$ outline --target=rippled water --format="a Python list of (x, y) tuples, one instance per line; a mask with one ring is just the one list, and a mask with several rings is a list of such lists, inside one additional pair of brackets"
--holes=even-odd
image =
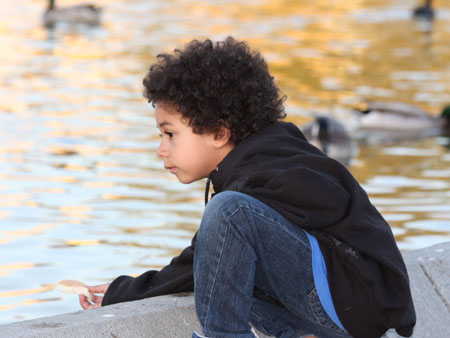
[[(0, 4), (0, 323), (51, 315), (80, 309), (75, 296), (58, 293), (51, 288), (58, 279), (78, 279), (90, 284), (107, 282), (120, 274), (138, 274), (148, 269), (161, 267), (188, 244), (198, 225), (203, 208), (203, 182), (183, 186), (165, 171), (154, 153), (159, 140), (153, 119), (153, 111), (142, 97), (141, 79), (157, 53), (171, 50), (196, 37), (222, 38), (228, 34), (247, 41), (264, 54), (283, 91), (288, 95), (288, 119), (300, 125), (309, 121), (315, 113), (327, 113), (339, 117), (340, 112), (368, 99), (397, 100), (415, 104), (438, 116), (442, 105), (450, 103), (450, 3), (439, 2), (437, 18), (431, 28), (410, 20), (410, 12), (416, 1), (255, 1), (196, 1), (96, 0), (105, 9), (101, 27), (57, 27), (53, 30), (43, 29), (40, 20), (45, 0), (17, 0)], [(391, 224), (401, 249), (408, 250), (450, 240), (450, 155), (448, 138), (438, 137), (406, 142), (377, 145), (360, 145), (358, 155), (349, 168), (367, 190), (373, 202)], [(77, 1), (61, 0), (59, 4), (71, 4)]]

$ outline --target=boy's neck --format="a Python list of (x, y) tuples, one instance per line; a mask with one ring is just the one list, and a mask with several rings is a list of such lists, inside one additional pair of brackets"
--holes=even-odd
[(235, 147), (233, 144), (227, 143), (227, 144), (223, 146), (223, 147), (219, 149), (219, 153), (220, 152), (218, 156), (219, 160), (216, 166), (216, 169), (219, 165), (227, 156), (234, 148)]

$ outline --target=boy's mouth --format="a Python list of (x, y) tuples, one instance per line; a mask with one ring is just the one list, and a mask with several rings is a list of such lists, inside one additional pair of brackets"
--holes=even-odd
[(166, 166), (165, 165), (165, 169), (169, 170), (172, 174), (174, 174), (177, 168), (176, 167)]

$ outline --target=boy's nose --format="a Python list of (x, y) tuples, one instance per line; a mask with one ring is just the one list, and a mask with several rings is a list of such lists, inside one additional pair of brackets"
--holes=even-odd
[(163, 142), (161, 142), (157, 149), (156, 153), (159, 158), (162, 159), (163, 159), (163, 157), (167, 155), (167, 152), (164, 146), (163, 147)]

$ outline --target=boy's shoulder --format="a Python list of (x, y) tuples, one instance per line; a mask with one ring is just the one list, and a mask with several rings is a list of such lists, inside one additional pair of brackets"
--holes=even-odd
[(299, 128), (294, 124), (290, 122), (283, 121), (279, 121), (275, 123), (268, 125), (262, 132), (252, 135), (249, 139), (249, 141), (258, 143), (258, 141), (265, 140), (269, 142), (275, 138), (280, 137), (284, 139), (289, 143), (289, 140), (293, 141), (298, 140), (302, 141), (306, 141), (305, 137)]
[(250, 165), (254, 165), (258, 166), (264, 162), (276, 159), (284, 159), (301, 154), (318, 154), (318, 150), (309, 143), (299, 128), (291, 122), (280, 121), (269, 125), (259, 133), (255, 133), (244, 140), (233, 149), (222, 164), (227, 164), (232, 163), (231, 168), (238, 164)]

